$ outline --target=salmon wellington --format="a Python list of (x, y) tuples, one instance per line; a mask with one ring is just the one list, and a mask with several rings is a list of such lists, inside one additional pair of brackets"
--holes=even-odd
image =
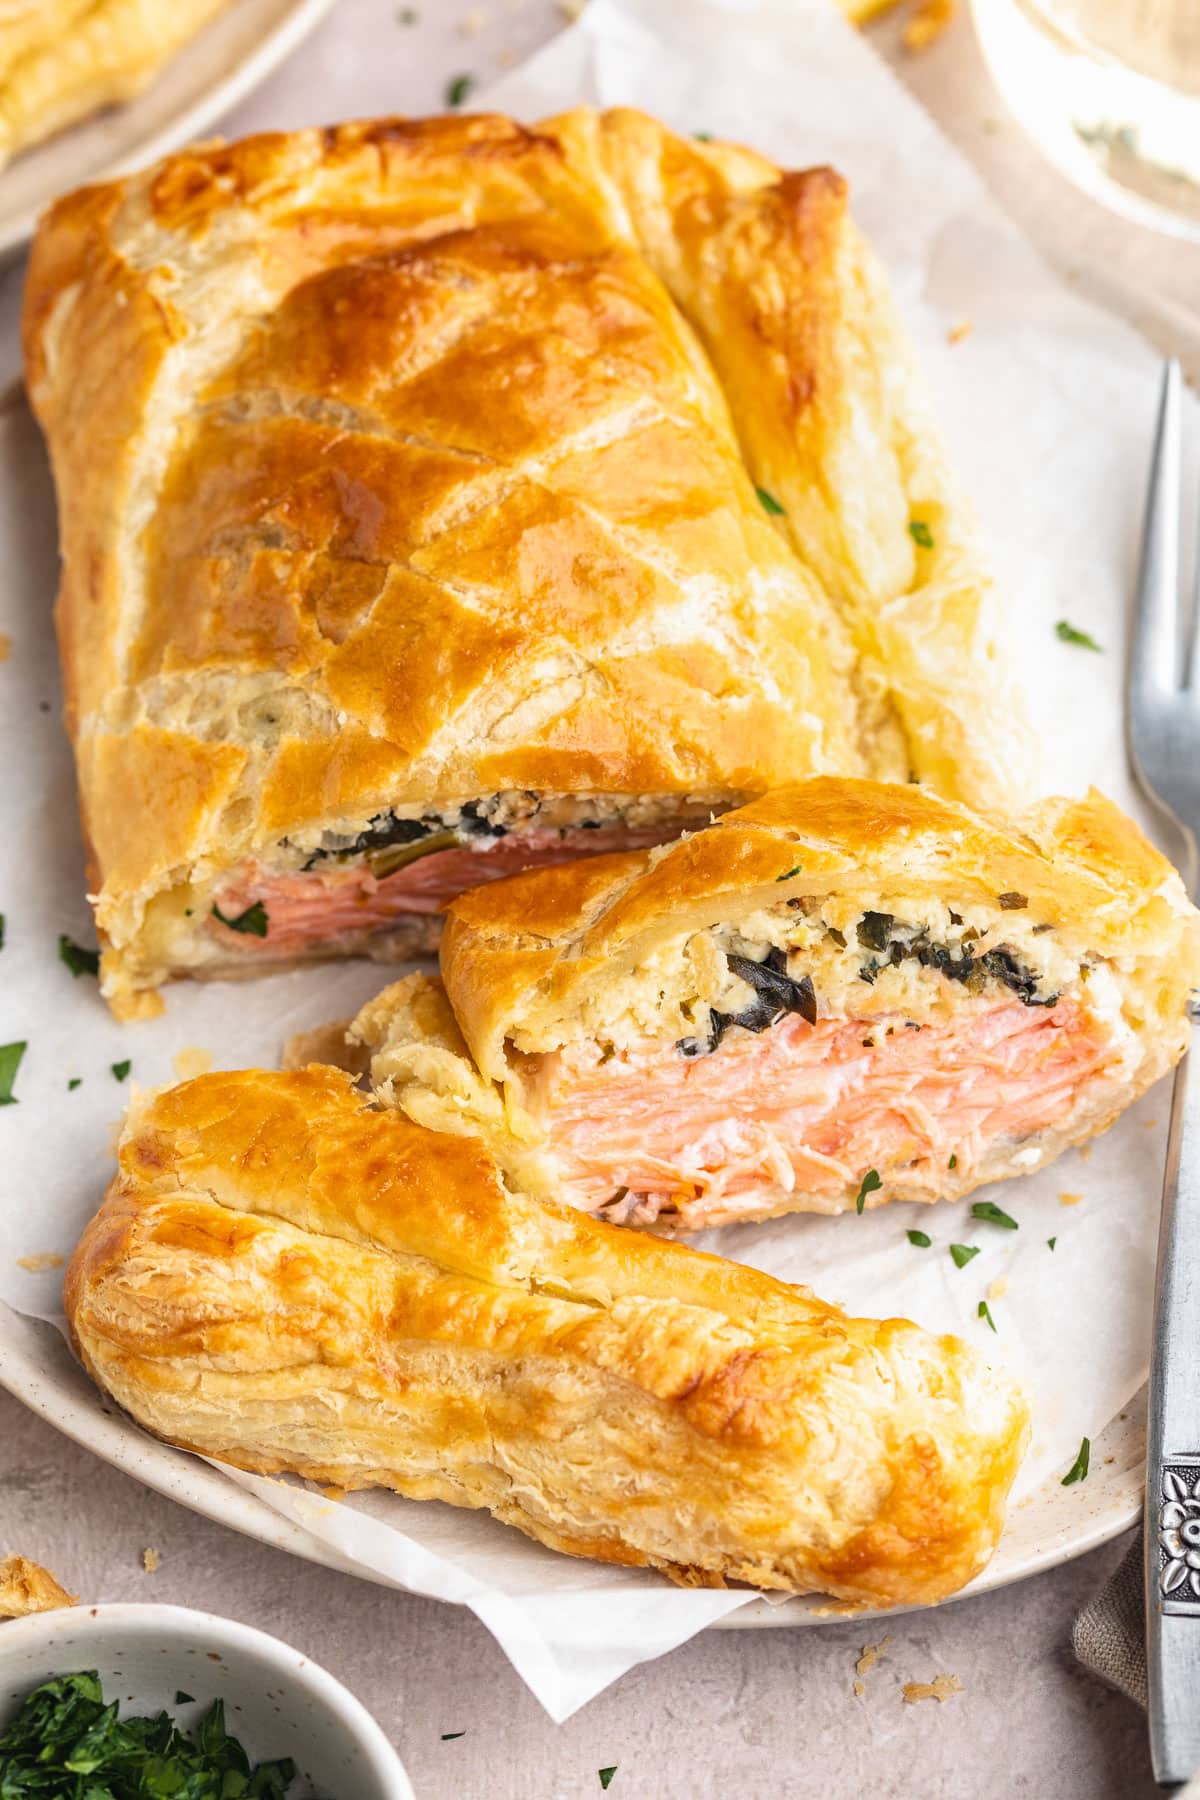
[(1184, 1053), (1189, 997), (1200, 978), (1200, 922), (1175, 871), (1107, 799), (1044, 800), (1007, 828), (909, 786), (817, 777), (756, 801), (675, 845), (526, 874), (461, 898), (451, 906), (441, 957), (444, 988), (422, 976), (395, 984), (360, 1014), (351, 1035), (369, 1053), (375, 1089), (425, 1124), (483, 1135), (526, 1182), (618, 1223), (694, 1229), (800, 1210), (833, 1213), (900, 1200), (936, 1201), (1038, 1166), (1104, 1128)]
[(927, 781), (940, 791), (997, 797), (1020, 735), (987, 620), (988, 583), (880, 269), (849, 217), (844, 182), (828, 168), (787, 174), (747, 150), (677, 138), (643, 114), (578, 111), (530, 130), (498, 117), (385, 120), (193, 148), (142, 173), (65, 197), (40, 224), (24, 312), (28, 390), (50, 447), (61, 517), (59, 628), (107, 998), (123, 1014), (148, 1009), (168, 976), (248, 974), (300, 959), (358, 953), (396, 957), (432, 946), (437, 914), (457, 892), (530, 866), (664, 842), (798, 773), (825, 771)]

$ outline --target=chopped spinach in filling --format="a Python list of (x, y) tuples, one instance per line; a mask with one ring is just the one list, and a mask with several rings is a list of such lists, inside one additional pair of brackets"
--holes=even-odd
[[(932, 941), (927, 928), (897, 925), (893, 914), (865, 911), (854, 932), (860, 947), (873, 953), (861, 961), (858, 978), (873, 986), (881, 971), (912, 959), (949, 979), (963, 984), (973, 993), (981, 992), (989, 980), (1001, 983), (1029, 1007), (1053, 1007), (1060, 995), (1039, 993), (1040, 976), (1005, 945), (977, 952), (971, 945), (978, 933), (968, 930), (956, 946)], [(727, 951), (726, 960), (730, 972), (751, 986), (754, 996), (749, 1006), (734, 1014), (712, 1009), (708, 1034), (680, 1038), (675, 1047), (684, 1058), (692, 1059), (712, 1054), (732, 1025), (758, 1033), (769, 1028), (787, 1013), (798, 1013), (809, 1025), (817, 1022), (817, 1001), (811, 976), (794, 977), (787, 972), (787, 951), (774, 947), (762, 963)], [(839, 948), (847, 948), (846, 935), (831, 926), (827, 934)]]

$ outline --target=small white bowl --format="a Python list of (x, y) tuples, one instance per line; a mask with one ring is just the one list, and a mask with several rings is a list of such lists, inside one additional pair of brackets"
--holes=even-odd
[[(106, 1701), (120, 1700), (122, 1716), (170, 1711), (183, 1727), (194, 1727), (215, 1698), (224, 1698), (227, 1731), (242, 1741), (253, 1763), (288, 1756), (297, 1766), (297, 1780), (288, 1800), (306, 1800), (311, 1793), (328, 1800), (413, 1800), (413, 1791), (402, 1764), (377, 1723), (349, 1691), (311, 1659), (268, 1634), (234, 1621), (172, 1605), (114, 1603), (65, 1609), (0, 1624), (0, 1726), (8, 1722), (29, 1690), (52, 1677), (81, 1670), (98, 1671)], [(193, 1695), (194, 1702), (175, 1704), (177, 1690)]]

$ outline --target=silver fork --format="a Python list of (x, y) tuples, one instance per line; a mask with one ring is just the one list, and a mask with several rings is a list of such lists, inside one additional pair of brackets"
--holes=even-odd
[[(1179, 1065), (1173, 1092), (1159, 1236), (1149, 1403), (1145, 1521), (1146, 1636), (1151, 1750), (1155, 1777), (1162, 1784), (1186, 1781), (1200, 1768), (1200, 1047)], [(1200, 638), (1195, 597), (1186, 611), (1181, 604), (1180, 553), (1181, 477), (1181, 374), (1174, 359), (1165, 367), (1145, 519), (1140, 577), (1127, 687), (1128, 750), (1139, 785), (1180, 832), (1185, 847), (1184, 878), (1195, 897), (1200, 816)]]

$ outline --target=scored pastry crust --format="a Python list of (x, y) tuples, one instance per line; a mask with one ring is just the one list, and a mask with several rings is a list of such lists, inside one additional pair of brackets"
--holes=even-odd
[(1023, 734), (984, 617), (988, 583), (879, 267), (848, 214), (844, 182), (827, 168), (787, 175), (747, 150), (680, 139), (643, 114), (578, 110), (528, 131), (500, 117), (383, 120), (197, 148), (132, 177), (66, 197), (43, 220), (32, 256), (24, 319), (28, 390), (48, 439), (60, 504), (63, 568), (58, 620), (108, 995), (125, 1006), (176, 967), (165, 946), (167, 898), (282, 843), (306, 846), (396, 806), (437, 810), (495, 792), (697, 797), (720, 808), (811, 769), (907, 777), (988, 799), (1023, 780)]
[(0, 5), (0, 167), (19, 151), (112, 104), (130, 100), (148, 84), (171, 56), (224, 8), (230, 0), (33, 0)]
[[(1200, 983), (1200, 920), (1176, 871), (1104, 796), (1043, 800), (1007, 826), (911, 786), (818, 776), (772, 793), (671, 846), (532, 872), (459, 897), (449, 909), (440, 951), (443, 987), (420, 976), (396, 984), (362, 1009), (350, 1039), (370, 1052), (372, 1079), (380, 1096), (435, 1129), (476, 1133), (534, 1191), (565, 1186), (547, 1143), (539, 1087), (542, 1054), (585, 1039), (638, 1054), (700, 1032), (729, 980), (726, 961), (711, 948), (714, 927), (755, 955), (802, 932), (794, 972), (809, 972), (820, 1019), (876, 1017), (935, 1027), (986, 1003), (979, 991), (914, 960), (859, 973), (863, 962), (879, 963), (855, 938), (855, 923), (868, 913), (918, 922), (956, 912), (977, 953), (1001, 947), (1041, 976), (1038, 993), (1063, 992), (1111, 1030), (1115, 1055), (1103, 1076), (1081, 1087), (1064, 1117), (1034, 1138), (1000, 1137), (977, 1159), (955, 1157), (931, 1191), (923, 1163), (909, 1180), (899, 1164), (865, 1204), (958, 1197), (985, 1182), (1016, 1175), (1103, 1129), (1181, 1057), (1189, 1039), (1188, 996)], [(836, 1211), (857, 1203), (860, 1169), (842, 1192), (810, 1195), (801, 1183), (704, 1220), (763, 1217), (792, 1210)], [(841, 925), (841, 949), (831, 945), (825, 920)]]
[(814, 1590), (877, 1604), (930, 1602), (955, 1590), (987, 1561), (1001, 1529), (1005, 1498), (1028, 1437), (1028, 1406), (1016, 1386), (955, 1338), (931, 1336), (905, 1320), (862, 1321), (755, 1270), (596, 1222), (568, 1207), (508, 1191), (479, 1144), (425, 1132), (394, 1113), (376, 1111), (344, 1074), (314, 1065), (303, 1071), (209, 1074), (135, 1104), (121, 1145), (119, 1173), (70, 1262), (64, 1297), (74, 1343), (93, 1377), (125, 1409), (160, 1437), (240, 1467), (484, 1508), (554, 1549), (618, 1564), (655, 1567), (681, 1583)]

